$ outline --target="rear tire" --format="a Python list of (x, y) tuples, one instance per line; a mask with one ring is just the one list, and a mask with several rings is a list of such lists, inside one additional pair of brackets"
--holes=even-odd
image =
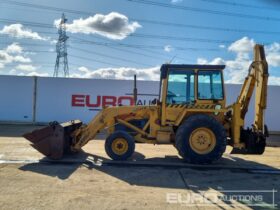
[(176, 133), (176, 147), (179, 153), (184, 159), (186, 162), (196, 164), (208, 164), (212, 162), (221, 158), (226, 148), (226, 132), (222, 124), (217, 121), (214, 117), (204, 114), (197, 114), (189, 117), (181, 124)]
[(253, 132), (250, 130), (245, 130), (241, 132), (241, 139), (245, 141), (246, 148), (245, 150), (245, 154), (256, 154), (260, 155), (264, 153), (266, 145), (266, 140), (265, 136), (261, 135), (257, 135), (259, 134)]
[(134, 153), (135, 149), (135, 144), (134, 139), (131, 135), (126, 132), (122, 131), (116, 131), (113, 133), (106, 139), (105, 144), (105, 150), (107, 154), (111, 159), (116, 160), (126, 160)]

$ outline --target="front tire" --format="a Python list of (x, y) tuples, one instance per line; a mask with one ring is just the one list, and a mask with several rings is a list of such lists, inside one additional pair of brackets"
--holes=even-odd
[(107, 154), (111, 159), (116, 160), (126, 160), (134, 153), (135, 149), (135, 144), (134, 139), (131, 135), (126, 132), (122, 131), (116, 131), (113, 133), (106, 139), (105, 144), (105, 150)]
[(184, 159), (186, 162), (196, 164), (208, 164), (212, 162), (221, 158), (226, 148), (226, 132), (222, 124), (217, 121), (214, 117), (204, 114), (197, 114), (189, 117), (181, 124), (176, 133), (176, 147), (179, 153)]

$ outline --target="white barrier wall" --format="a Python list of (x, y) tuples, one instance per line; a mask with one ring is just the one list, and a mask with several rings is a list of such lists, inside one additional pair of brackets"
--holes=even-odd
[[(125, 80), (82, 79), (60, 78), (53, 78), (41, 77), (37, 78), (37, 86), (34, 86), (35, 77), (0, 76), (0, 96), (1, 100), (0, 107), (0, 121), (10, 121), (31, 122), (34, 116), (34, 122), (47, 122), (56, 120), (60, 122), (67, 121), (74, 119), (80, 119), (87, 124), (104, 105), (130, 104), (132, 99), (133, 81)], [(280, 131), (280, 113), (278, 109), (280, 105), (280, 99), (278, 96), (280, 92), (280, 86), (269, 86), (268, 95), (268, 107), (266, 113), (266, 122), (270, 130), (275, 131)], [(151, 81), (137, 81), (138, 93), (138, 104), (141, 105), (149, 104), (153, 99), (158, 97), (159, 87), (159, 82)], [(241, 85), (236, 85), (226, 84), (227, 103), (230, 104), (235, 101), (240, 91)], [(248, 127), (253, 121), (254, 112), (253, 104), (253, 99), (247, 116), (246, 123)], [(34, 114), (32, 114), (34, 97), (36, 98), (36, 105)], [(34, 94), (34, 87), (36, 87), (36, 97)]]
[(32, 122), (33, 114), (33, 94), (34, 78), (30, 77), (8, 76), (0, 76), (0, 121), (9, 121), (28, 122)]
[[(280, 105), (280, 86), (269, 86), (268, 88), (267, 103), (267, 108), (265, 112), (265, 123), (267, 124), (270, 131), (280, 131), (280, 112), (278, 109)], [(227, 84), (226, 86), (227, 104), (231, 104), (235, 101), (236, 101), (237, 97), (240, 93), (241, 85), (239, 85)], [(255, 106), (255, 100), (254, 95), (251, 100), (251, 101), (245, 121), (246, 125), (250, 127), (254, 120), (254, 113), (255, 109), (254, 104)]]
[[(88, 123), (98, 111), (102, 109), (102, 105), (117, 105), (119, 101), (124, 105), (132, 102), (132, 97), (133, 81), (123, 80), (125, 81), (115, 80), (80, 79), (54, 78), (38, 78), (37, 91), (37, 101), (36, 118), (37, 122), (47, 122), (55, 120), (60, 122), (75, 119), (80, 119)], [(142, 103), (149, 100), (156, 98), (158, 94), (158, 82), (148, 82), (138, 81), (138, 92), (152, 94), (151, 96), (139, 96)]]

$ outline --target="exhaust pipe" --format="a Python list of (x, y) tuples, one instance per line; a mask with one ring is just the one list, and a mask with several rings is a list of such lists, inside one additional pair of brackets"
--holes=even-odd
[(44, 128), (35, 130), (29, 133), (26, 133), (22, 136), (32, 143), (31, 146), (44, 155), (52, 159), (60, 159), (64, 156), (63, 155), (71, 152), (71, 148), (72, 140), (71, 134), (83, 124), (80, 120), (71, 120), (73, 121), (65, 122), (60, 124), (56, 121), (49, 123), (49, 126), (45, 127)]

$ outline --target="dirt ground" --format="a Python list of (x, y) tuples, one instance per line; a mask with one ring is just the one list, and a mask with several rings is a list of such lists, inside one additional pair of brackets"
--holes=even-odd
[(84, 151), (77, 155), (66, 158), (58, 162), (53, 162), (45, 158), (30, 146), (28, 142), (20, 136), (24, 133), (38, 127), (27, 125), (0, 125), (0, 209), (141, 209), (280, 209), (280, 148), (272, 147), (267, 147), (265, 154), (261, 156), (253, 155), (230, 155), (230, 148), (228, 148), (222, 159), (210, 165), (204, 166), (196, 166), (183, 163), (174, 147), (169, 145), (157, 145), (137, 144), (135, 153), (131, 159), (123, 164), (109, 160), (104, 150), (104, 140), (94, 140), (84, 147)]

